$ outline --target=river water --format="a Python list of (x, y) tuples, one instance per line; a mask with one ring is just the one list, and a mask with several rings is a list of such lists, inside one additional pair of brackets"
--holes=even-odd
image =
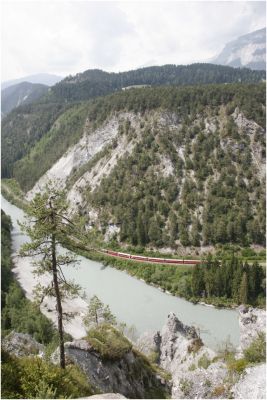
[[(183, 299), (166, 294), (123, 272), (110, 267), (105, 267), (100, 263), (79, 256), (79, 264), (78, 268), (68, 266), (64, 271), (66, 277), (73, 279), (80, 284), (89, 298), (96, 294), (105, 304), (109, 304), (112, 312), (120, 322), (124, 322), (129, 326), (133, 325), (136, 329), (139, 335), (145, 332), (160, 330), (166, 321), (169, 312), (174, 312), (180, 320), (188, 325), (193, 325), (200, 329), (201, 336), (206, 345), (216, 350), (220, 345), (229, 340), (235, 347), (239, 345), (239, 334), (238, 313), (234, 310), (217, 309), (213, 307), (201, 305), (195, 305)], [(1, 196), (1, 207), (12, 219), (13, 229), (12, 234), (13, 246), (13, 250), (18, 251), (22, 243), (27, 242), (27, 237), (20, 233), (20, 229), (17, 221), (23, 221), (23, 211), (10, 203)]]

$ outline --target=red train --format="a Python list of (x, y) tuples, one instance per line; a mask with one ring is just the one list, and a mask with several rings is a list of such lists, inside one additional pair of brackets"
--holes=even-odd
[(144, 256), (127, 254), (127, 253), (118, 252), (104, 249), (101, 251), (111, 256), (129, 259), (132, 259), (138, 261), (143, 261), (157, 263), (162, 263), (167, 264), (165, 263), (172, 264), (199, 264), (203, 261), (199, 260), (192, 260), (176, 259), (160, 258), (148, 257)]

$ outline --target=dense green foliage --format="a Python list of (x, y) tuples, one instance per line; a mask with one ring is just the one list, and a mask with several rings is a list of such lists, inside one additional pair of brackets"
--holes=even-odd
[[(172, 89), (160, 88), (128, 93), (122, 106), (142, 112), (165, 105), (168, 110), (177, 110), (181, 123), (180, 127), (172, 130), (149, 120), (146, 113), (141, 131), (142, 139), (135, 147), (132, 153), (120, 159), (108, 177), (104, 178), (97, 189), (84, 195), (87, 202), (100, 210), (100, 220), (103, 226), (107, 220), (112, 220), (121, 227), (119, 240), (137, 245), (175, 246), (177, 238), (183, 246), (194, 245), (224, 243), (238, 243), (245, 246), (251, 243), (265, 244), (265, 198), (264, 187), (260, 182), (258, 173), (252, 160), (252, 146), (258, 146), (263, 151), (260, 157), (265, 158), (264, 130), (260, 128), (253, 138), (245, 129), (239, 129), (230, 114), (237, 106), (248, 116), (264, 125), (264, 86), (245, 87), (240, 85), (211, 86), (195, 88)], [(93, 117), (100, 121), (103, 115), (119, 110), (121, 96), (115, 95), (96, 102)], [(173, 172), (166, 176), (162, 170), (162, 158), (170, 161)], [(131, 127), (122, 127), (122, 132), (131, 139), (136, 137), (136, 131)], [(214, 126), (212, 131), (206, 131), (207, 120)], [(252, 102), (248, 100), (254, 90), (255, 96)], [(144, 109), (135, 109), (135, 103), (139, 107), (144, 103)], [(177, 149), (182, 149), (182, 157)], [(213, 104), (213, 108), (206, 105)]]
[(87, 334), (87, 338), (88, 342), (92, 345), (95, 350), (100, 353), (103, 359), (108, 359), (113, 360), (122, 358), (124, 355), (132, 349), (132, 345), (117, 329), (112, 326), (108, 324), (101, 324), (95, 328), (90, 329)]
[(33, 149), (28, 153), (26, 157), (16, 163), (14, 169), (14, 176), (24, 190), (30, 189), (39, 178), (65, 153), (69, 147), (77, 142), (81, 138), (87, 114), (88, 104), (82, 104), (73, 106), (58, 117), (56, 121), (46, 133), (39, 141)]
[(99, 325), (105, 323), (105, 324), (116, 325), (116, 320), (115, 316), (111, 313), (110, 307), (107, 305), (105, 306), (103, 302), (95, 295), (90, 299), (88, 306), (87, 312), (83, 319), (84, 325), (89, 328), (91, 328)]
[(250, 363), (257, 363), (266, 362), (266, 338), (264, 332), (260, 332), (253, 342), (244, 350), (244, 356), (246, 360)]
[(246, 368), (254, 365), (260, 363), (266, 362), (266, 336), (264, 332), (258, 332), (258, 334), (254, 340), (250, 344), (243, 352), (243, 357), (236, 359), (233, 351), (227, 352), (224, 354), (224, 358), (227, 364), (229, 371), (233, 373), (242, 374)]
[(64, 109), (63, 105), (51, 103), (49, 104), (42, 104), (35, 103), (19, 107), (12, 111), (2, 122), (2, 133), (1, 137), (2, 149), (1, 157), (2, 163), (2, 177), (9, 178), (13, 175), (13, 166), (16, 161), (27, 155), (31, 147), (46, 133), (47, 133), (60, 113)]
[(205, 109), (208, 105), (208, 110), (218, 111), (218, 107), (225, 105), (229, 114), (234, 111), (235, 107), (239, 107), (243, 111), (247, 118), (256, 121), (260, 126), (265, 126), (265, 109), (261, 106), (265, 104), (265, 86), (262, 82), (261, 84), (238, 84), (216, 85), (214, 84), (179, 87), (169, 86), (152, 88), (136, 89), (117, 93), (92, 101), (88, 113), (90, 120), (101, 122), (112, 112), (125, 110), (144, 113), (151, 110), (160, 109), (172, 111), (176, 112), (180, 119), (184, 118), (187, 124), (199, 114), (206, 115)]
[(66, 78), (54, 86), (50, 94), (51, 98), (73, 101), (86, 100), (98, 96), (102, 96), (129, 86), (136, 85), (149, 85), (153, 86), (166, 85), (191, 85), (200, 84), (219, 83), (250, 82), (248, 83), (258, 82), (265, 78), (265, 71), (253, 71), (244, 68), (240, 69), (217, 65), (204, 64), (180, 65), (171, 65), (148, 67), (120, 73), (110, 73), (100, 70), (89, 70)]
[(265, 274), (262, 267), (256, 262), (251, 266), (246, 263), (243, 263), (233, 256), (231, 260), (224, 260), (221, 262), (211, 260), (202, 265), (196, 265), (193, 270), (191, 284), (192, 295), (197, 298), (207, 298), (214, 297), (230, 299), (237, 304), (263, 304), (265, 300)]
[(12, 226), (11, 220), (9, 216), (7, 216), (1, 209), (1, 309), (5, 307), (5, 297), (9, 287), (13, 279), (11, 270), (12, 266), (11, 257), (11, 234), (10, 234)]
[(19, 332), (31, 334), (38, 342), (46, 344), (55, 339), (55, 330), (51, 321), (48, 320), (33, 303), (26, 299), (22, 289), (14, 278), (12, 273), (11, 248), (11, 237), (10, 233), (11, 227), (11, 223), (10, 218), (1, 211), (1, 286), (1, 318), (2, 334), (6, 334), (13, 330)]
[(94, 393), (88, 382), (86, 377), (77, 367), (70, 365), (64, 370), (50, 363), (45, 362), (39, 358), (19, 358), (12, 356), (5, 352), (2, 352), (2, 358), (1, 373), (2, 379), (1, 392), (2, 398), (9, 398), (13, 399), (20, 398), (30, 399), (35, 398), (47, 399), (56, 398), (73, 398), (89, 396)]

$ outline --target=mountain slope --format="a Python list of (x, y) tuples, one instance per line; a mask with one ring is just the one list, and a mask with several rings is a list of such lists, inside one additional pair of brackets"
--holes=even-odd
[(23, 83), (16, 84), (2, 90), (1, 93), (1, 113), (5, 115), (15, 108), (21, 105), (31, 103), (37, 100), (42, 96), (48, 92), (48, 86), (40, 84), (34, 84), (27, 82), (21, 82)]
[(153, 86), (166, 85), (189, 85), (219, 83), (229, 83), (242, 82), (251, 83), (258, 82), (265, 78), (265, 71), (252, 71), (248, 69), (236, 69), (229, 67), (210, 64), (193, 64), (189, 65), (170, 65), (149, 67), (120, 73), (109, 73), (99, 70), (89, 70), (66, 78), (54, 86), (51, 90), (49, 99), (55, 99), (58, 101), (74, 101), (87, 100), (94, 97), (101, 96), (135, 85), (149, 85)]
[(266, 70), (266, 28), (264, 28), (242, 36), (233, 41), (228, 43), (221, 52), (213, 61), (215, 64), (219, 64), (226, 65), (234, 67), (245, 67), (250, 68), (256, 70)]
[(107, 239), (113, 235), (119, 240), (137, 245), (168, 246), (172, 247), (221, 243), (264, 244), (265, 230), (264, 206), (265, 142), (265, 85), (238, 85), (212, 85), (178, 88), (170, 87), (138, 89), (117, 93), (95, 101), (73, 106), (58, 117), (51, 128), (25, 157), (15, 163), (14, 174), (30, 198), (52, 178), (67, 189), (72, 211), (85, 215), (87, 225), (100, 227)]
[(1, 153), (2, 177), (8, 178), (12, 177), (14, 163), (26, 155), (31, 148), (50, 128), (60, 113), (64, 109), (64, 105), (52, 103), (50, 104), (43, 104), (33, 103), (18, 107), (13, 110), (2, 120)]
[[(148, 84), (152, 86), (167, 85), (183, 86), (187, 84), (200, 84), (242, 82), (252, 83), (262, 81), (265, 77), (265, 71), (252, 71), (248, 69), (237, 69), (209, 64), (193, 64), (188, 66), (180, 66), (168, 65), (160, 67), (151, 67), (117, 74), (96, 70), (89, 70), (75, 76), (66, 78), (50, 89), (48, 93), (37, 103), (31, 106), (23, 105), (12, 111), (10, 115), (3, 120), (2, 125), (2, 177), (7, 178), (12, 177), (14, 164), (18, 160), (24, 157), (31, 148), (53, 125), (57, 116), (65, 109), (80, 101), (88, 100), (114, 92), (120, 92), (122, 88), (134, 85), (144, 85)], [(144, 108), (148, 101), (144, 97), (140, 104), (136, 103), (134, 110)], [(142, 91), (141, 96), (145, 97), (147, 93)], [(115, 98), (115, 105), (121, 94)], [(155, 102), (159, 104), (159, 99), (155, 98)], [(143, 90), (149, 90), (148, 86)], [(125, 91), (130, 92), (134, 89)]]
[(2, 90), (6, 88), (23, 82), (27, 82), (35, 84), (41, 84), (49, 86), (52, 86), (64, 78), (61, 77), (56, 75), (44, 73), (39, 74), (31, 75), (17, 79), (6, 81), (1, 83), (1, 90)]

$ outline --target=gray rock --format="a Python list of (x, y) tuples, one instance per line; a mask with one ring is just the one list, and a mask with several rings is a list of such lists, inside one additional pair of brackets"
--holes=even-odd
[(253, 367), (245, 369), (245, 373), (239, 381), (233, 386), (232, 390), (233, 398), (240, 399), (266, 399), (266, 364), (262, 364), (264, 365), (260, 365)]
[[(121, 394), (124, 396), (132, 398), (145, 398), (154, 397), (154, 393), (159, 393), (159, 398), (163, 397), (165, 392), (170, 392), (169, 386), (166, 380), (155, 372), (147, 363), (144, 357), (134, 350), (130, 350), (120, 358), (114, 359), (103, 358), (86, 340), (76, 340), (74, 341), (65, 343), (65, 348), (66, 360), (73, 362), (79, 366), (87, 376), (90, 383), (100, 391), (106, 393), (112, 392)], [(58, 348), (51, 358), (54, 363), (59, 363), (59, 351)]]
[(3, 349), (12, 354), (18, 357), (38, 355), (41, 356), (43, 355), (45, 349), (43, 345), (39, 343), (28, 334), (18, 333), (13, 330), (10, 334), (5, 337), (2, 341), (2, 345)]
[(251, 308), (253, 307), (247, 308), (239, 307), (239, 311), (240, 341), (240, 346), (242, 351), (250, 345), (252, 341), (256, 338), (260, 332), (266, 333), (266, 311), (261, 309)]

